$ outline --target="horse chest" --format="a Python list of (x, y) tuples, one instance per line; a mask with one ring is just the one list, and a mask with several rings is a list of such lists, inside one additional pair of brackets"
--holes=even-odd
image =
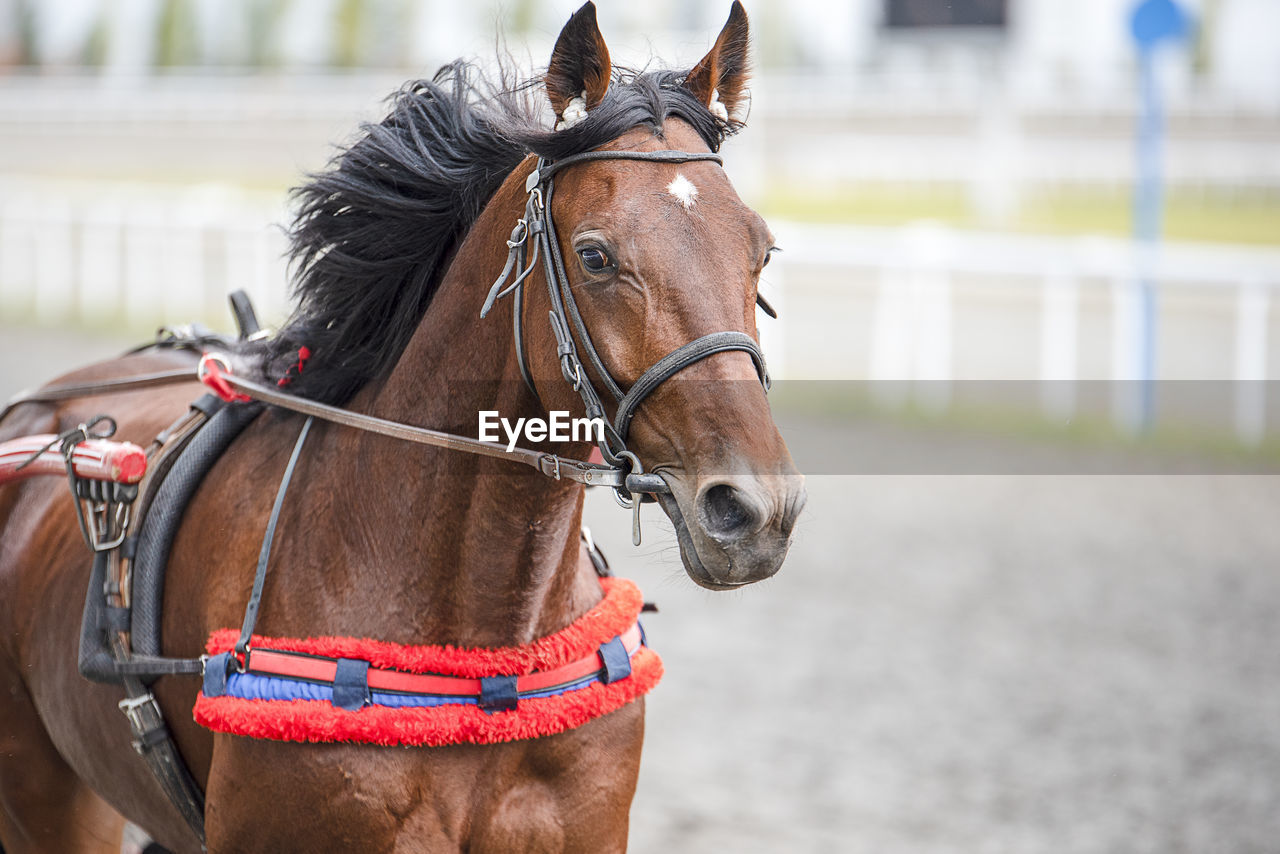
[[(636, 785), (643, 732), (643, 701), (638, 701), (578, 729), (550, 738), (483, 746), (467, 745), (444, 748), (385, 748), (356, 745), (301, 745), (221, 736), (207, 790), (210, 852), (353, 850), (422, 854), (440, 852), (604, 852), (625, 850), (629, 809)], [(320, 811), (306, 805), (324, 804)]]

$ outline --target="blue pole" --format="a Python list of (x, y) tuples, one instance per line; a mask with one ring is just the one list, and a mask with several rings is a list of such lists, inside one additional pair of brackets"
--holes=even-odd
[(1162, 191), (1161, 154), (1164, 127), (1162, 105), (1155, 71), (1154, 50), (1151, 45), (1143, 45), (1139, 51), (1141, 105), (1140, 109), (1137, 158), (1138, 178), (1134, 196), (1134, 233), (1139, 246), (1139, 264), (1136, 286), (1138, 311), (1135, 341), (1140, 395), (1139, 426), (1143, 431), (1149, 431), (1155, 420), (1155, 400), (1157, 299), (1152, 266), (1161, 234), (1163, 202)]

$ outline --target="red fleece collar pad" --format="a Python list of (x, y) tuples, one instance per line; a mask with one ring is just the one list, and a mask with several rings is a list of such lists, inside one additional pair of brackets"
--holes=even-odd
[[(440, 704), (427, 707), (396, 707), (373, 704), (350, 710), (323, 699), (254, 699), (228, 694), (199, 697), (193, 713), (197, 722), (215, 731), (257, 738), (310, 742), (349, 742), (397, 745), (485, 744), (550, 735), (568, 730), (616, 709), (651, 690), (663, 674), (660, 658), (642, 644), (642, 633), (636, 621), (644, 600), (635, 585), (626, 579), (603, 578), (604, 599), (575, 622), (553, 634), (518, 647), (466, 649), (446, 646), (408, 646), (367, 639), (331, 637), (304, 639), (253, 637), (246, 672), (242, 678), (283, 679), (285, 684), (314, 683), (332, 685), (342, 659), (367, 667), (367, 687), (371, 692), (438, 697)], [(484, 684), (506, 681), (519, 696), (500, 711), (484, 707)], [(211, 656), (232, 650), (238, 633), (227, 628), (213, 633), (207, 646)], [(609, 671), (618, 653), (630, 659), (630, 673), (618, 678)], [(546, 692), (573, 685), (563, 693), (547, 696)]]

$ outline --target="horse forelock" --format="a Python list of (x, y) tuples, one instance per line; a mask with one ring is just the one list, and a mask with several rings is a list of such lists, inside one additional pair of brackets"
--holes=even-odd
[(504, 179), (530, 153), (553, 160), (603, 146), (639, 126), (660, 137), (667, 118), (683, 119), (714, 152), (742, 124), (715, 115), (683, 84), (686, 72), (615, 69), (606, 97), (573, 127), (558, 131), (550, 128), (539, 77), (514, 85), (494, 85), (474, 64), (460, 61), (444, 66), (432, 79), (412, 80), (391, 97), (389, 113), (382, 121), (363, 125), (358, 139), (335, 154), (328, 167), (292, 191), (297, 213), (289, 231), (296, 309), (282, 330), (264, 344), (256, 345), (270, 380), (284, 376), (303, 345), (312, 353), (304, 372), (290, 375), (287, 388), (292, 393), (332, 403), (344, 402), (369, 381), (390, 371), (419, 325), (458, 246)]

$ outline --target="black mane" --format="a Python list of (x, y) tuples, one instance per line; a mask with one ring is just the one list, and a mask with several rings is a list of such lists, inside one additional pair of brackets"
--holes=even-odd
[[(665, 118), (678, 117), (692, 125), (713, 152), (740, 125), (718, 119), (682, 85), (685, 72), (616, 70), (604, 100), (578, 126), (556, 133), (541, 123), (539, 80), (501, 89), (488, 85), (473, 64), (460, 61), (444, 66), (432, 79), (411, 81), (392, 97), (390, 113), (380, 123), (362, 125), (360, 138), (334, 156), (328, 168), (292, 192), (298, 211), (289, 233), (297, 308), (283, 329), (266, 343), (266, 372), (272, 380), (288, 375), (287, 391), (330, 403), (342, 403), (370, 380), (386, 374), (396, 362), (425, 313), (455, 249), (506, 176), (531, 152), (552, 160), (598, 147), (641, 125), (660, 133)], [(304, 345), (311, 353), (301, 374), (291, 369)]]

